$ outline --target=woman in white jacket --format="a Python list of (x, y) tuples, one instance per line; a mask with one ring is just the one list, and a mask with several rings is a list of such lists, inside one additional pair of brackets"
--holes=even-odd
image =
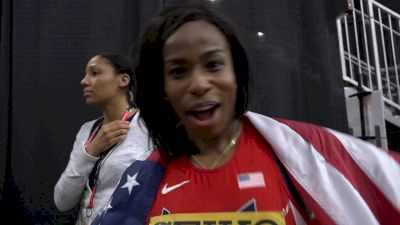
[(102, 212), (106, 206), (124, 171), (136, 160), (144, 160), (151, 154), (153, 147), (146, 128), (139, 116), (139, 112), (133, 101), (133, 94), (135, 87), (134, 76), (132, 68), (133, 64), (127, 56), (108, 53), (103, 53), (95, 56), (88, 61), (85, 71), (85, 75), (81, 82), (84, 96), (88, 105), (101, 109), (103, 114), (100, 118), (84, 123), (78, 132), (68, 164), (54, 188), (54, 199), (56, 207), (61, 211), (70, 210), (80, 203), (80, 209), (76, 224), (90, 224), (93, 219)]

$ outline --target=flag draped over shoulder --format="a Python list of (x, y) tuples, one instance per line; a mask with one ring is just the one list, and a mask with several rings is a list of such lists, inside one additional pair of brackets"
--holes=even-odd
[(162, 160), (158, 151), (153, 151), (153, 152), (146, 161), (136, 161), (129, 166), (123, 174), (118, 185), (110, 199), (109, 202), (101, 214), (94, 219), (91, 225), (104, 225), (108, 224), (129, 225), (141, 225), (146, 224), (147, 216), (154, 200), (160, 182), (164, 172), (164, 166)]
[(256, 113), (249, 112), (245, 114), (261, 134), (271, 146), (277, 156), (284, 166), (301, 198), (310, 213), (310, 219), (320, 220), (320, 224), (329, 225), (400, 225), (400, 164), (388, 152), (358, 138), (336, 131), (318, 126), (301, 122), (270, 118)]

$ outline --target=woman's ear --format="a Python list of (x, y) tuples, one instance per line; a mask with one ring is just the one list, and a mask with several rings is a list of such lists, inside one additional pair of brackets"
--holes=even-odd
[(119, 87), (123, 88), (124, 87), (128, 86), (130, 82), (130, 76), (128, 74), (124, 73), (120, 75), (118, 75), (119, 77)]

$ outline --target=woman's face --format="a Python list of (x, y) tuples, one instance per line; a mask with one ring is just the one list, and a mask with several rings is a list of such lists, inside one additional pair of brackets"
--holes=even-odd
[(216, 138), (226, 131), (234, 118), (234, 114), (237, 90), (237, 86), (231, 56), (230, 48), (225, 37), (217, 27), (203, 20), (185, 23), (177, 29), (166, 41), (163, 48), (164, 74), (164, 78), (165, 82), (164, 87), (168, 100), (179, 117), (183, 125), (191, 138), (201, 138), (205, 139)]
[(81, 84), (83, 87), (83, 96), (85, 97), (87, 105), (99, 106), (103, 106), (113, 100), (117, 96), (124, 94), (120, 87), (120, 80), (121, 76), (117, 75), (113, 67), (108, 60), (100, 56), (96, 56), (91, 59), (88, 62), (85, 69), (85, 77), (81, 80)]

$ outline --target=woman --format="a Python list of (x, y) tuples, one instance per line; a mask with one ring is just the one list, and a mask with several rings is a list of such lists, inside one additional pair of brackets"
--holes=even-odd
[(247, 111), (248, 83), (248, 67), (246, 54), (231, 26), (204, 6), (198, 5), (169, 7), (159, 13), (147, 27), (142, 40), (137, 69), (138, 83), (137, 101), (143, 118), (155, 143), (172, 158), (167, 167), (148, 218), (151, 224), (325, 224), (396, 224), (400, 219), (400, 165), (385, 152), (368, 143), (336, 131), (305, 123), (271, 118)]
[(107, 205), (124, 171), (136, 160), (145, 160), (152, 152), (153, 146), (145, 127), (139, 116), (139, 111), (135, 106), (133, 99), (133, 94), (135, 87), (135, 80), (132, 67), (133, 63), (126, 56), (109, 53), (97, 54), (86, 63), (85, 75), (81, 81), (84, 96), (88, 105), (102, 110), (102, 116), (97, 119), (87, 122), (81, 126), (75, 141), (68, 165), (55, 186), (54, 193), (54, 200), (57, 207), (62, 212), (73, 208), (79, 203), (81, 204), (77, 224), (90, 224), (96, 216), (100, 214)]

